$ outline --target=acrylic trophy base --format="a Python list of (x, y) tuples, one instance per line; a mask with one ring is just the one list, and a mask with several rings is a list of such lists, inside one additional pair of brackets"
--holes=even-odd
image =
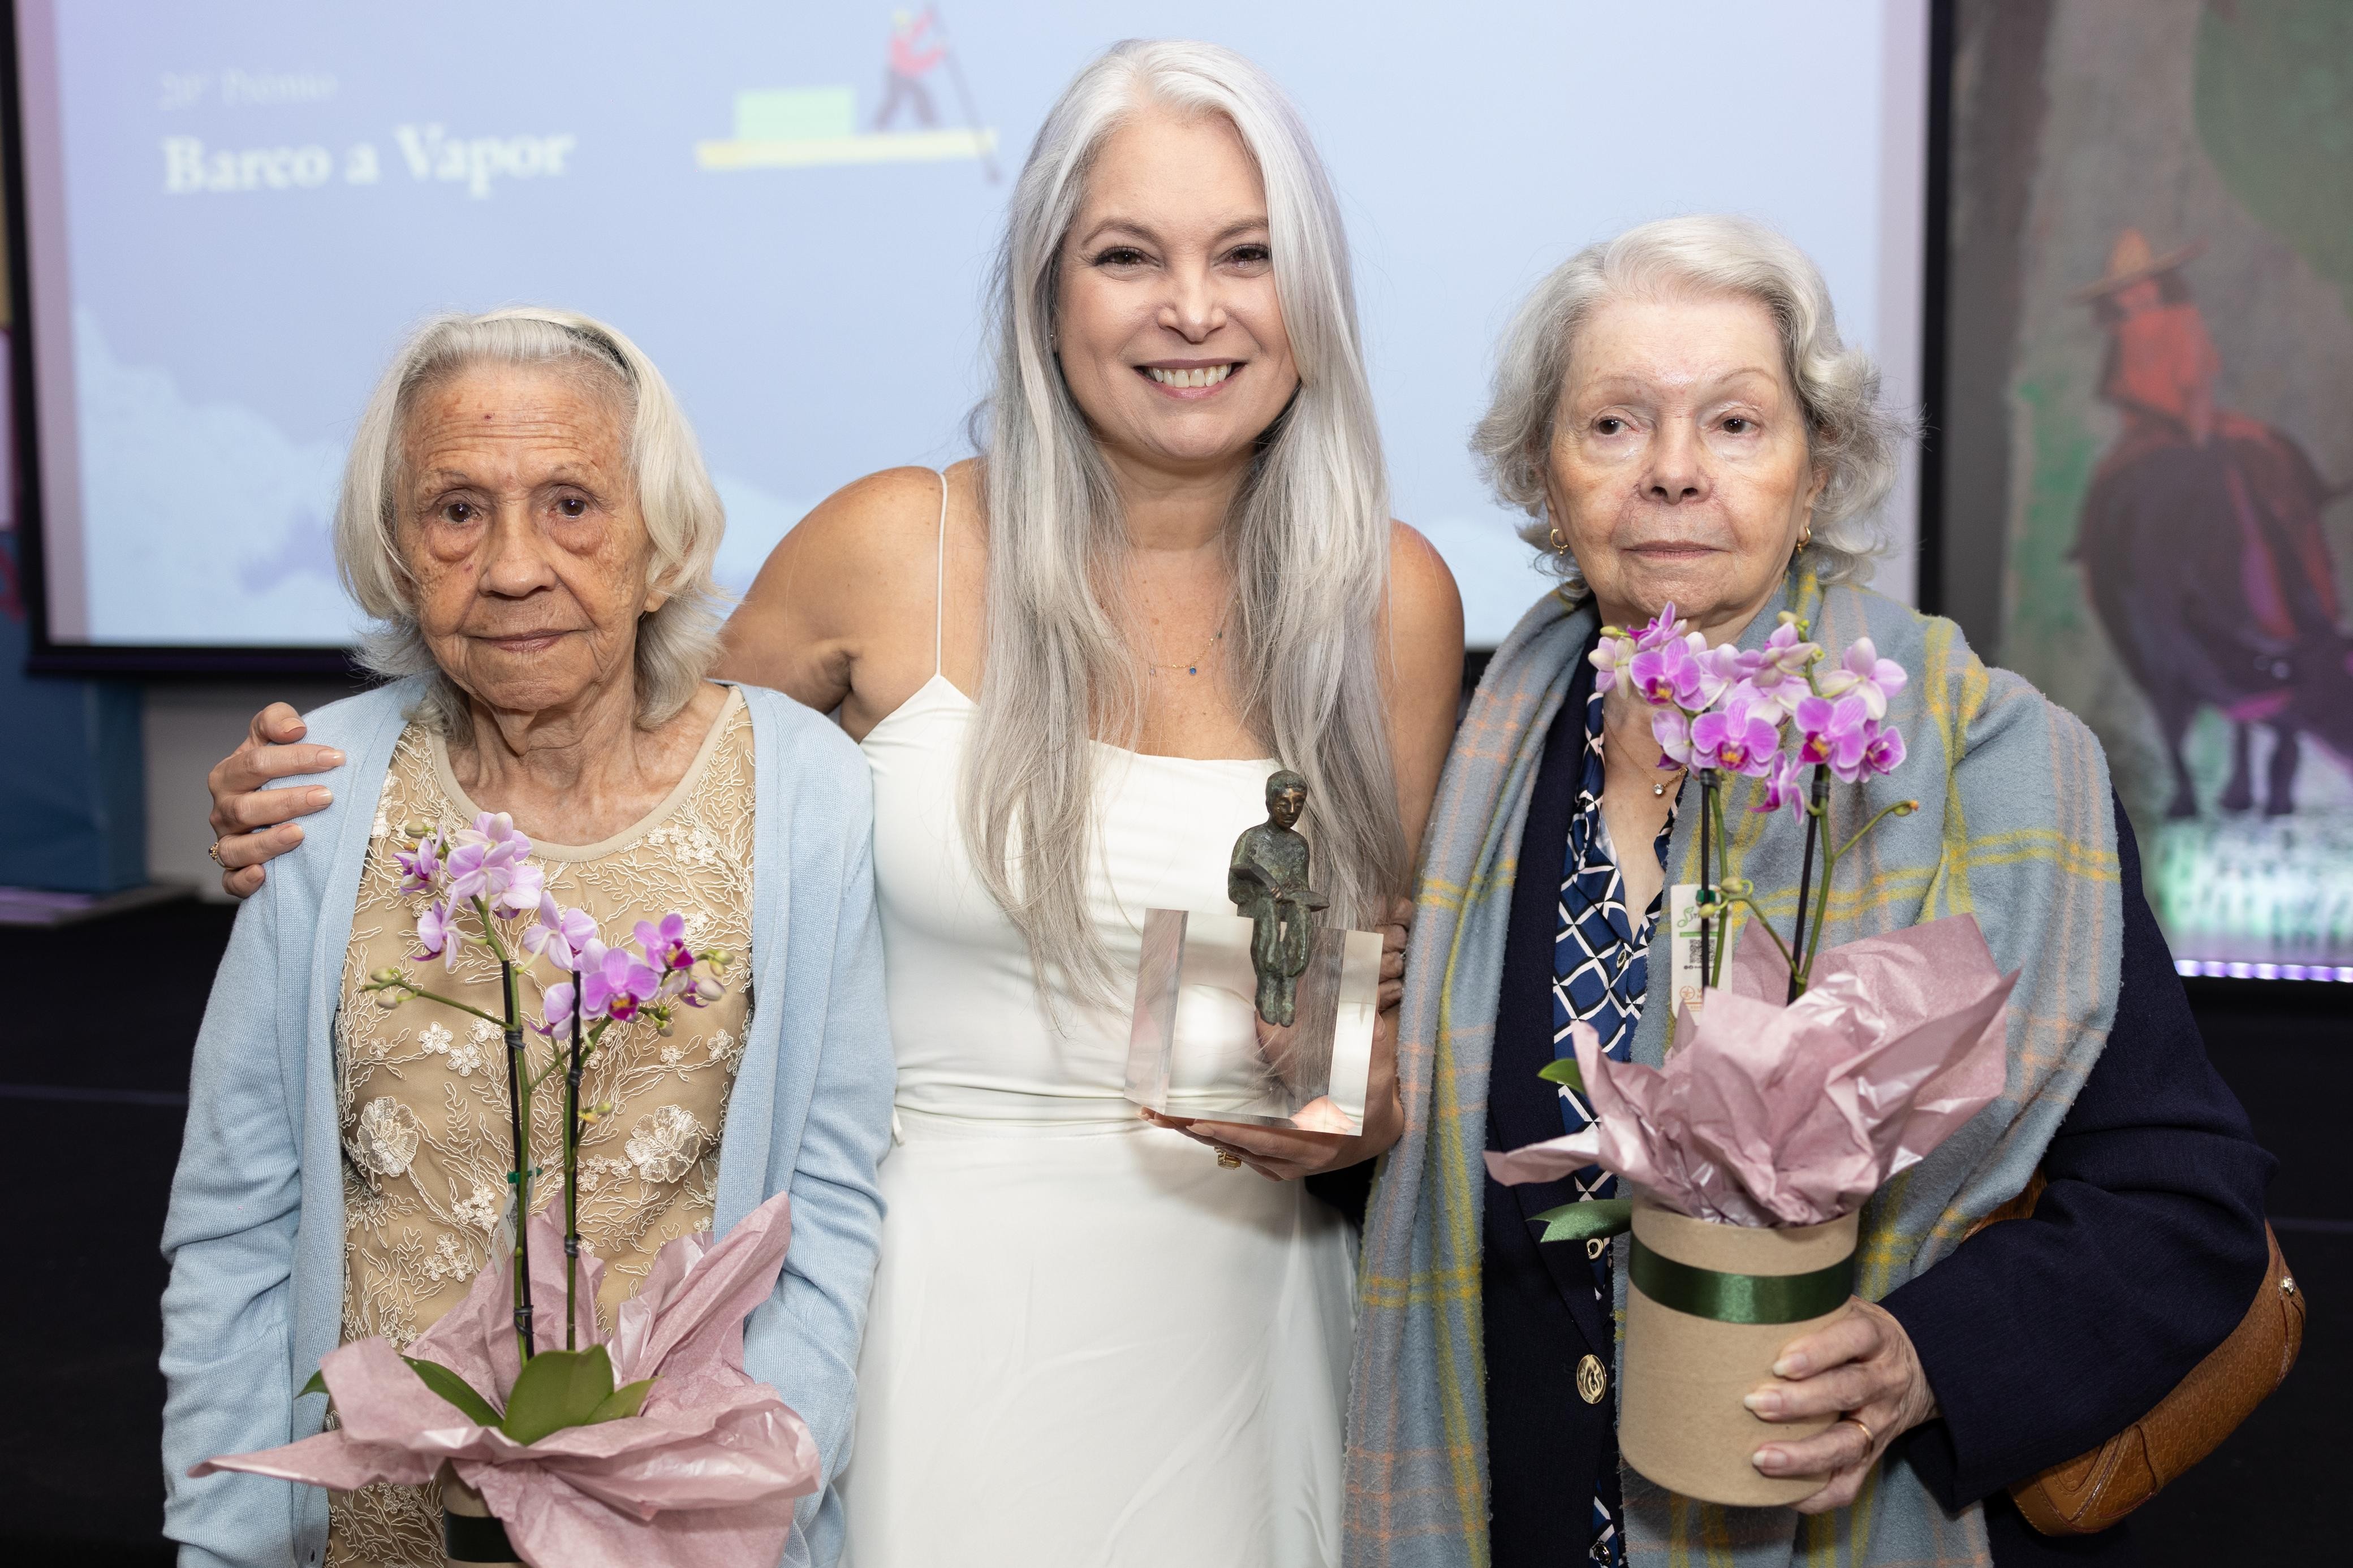
[(1236, 915), (1147, 910), (1126, 1072), (1126, 1098), (1166, 1115), (1282, 1126), (1354, 1136), (1362, 1131), (1378, 987), (1381, 940), (1377, 933), (1324, 929), (1315, 932), (1306, 971), (1297, 978), (1293, 1025), (1277, 1029), (1256, 1017), (1256, 978), (1250, 957), (1252, 921)]

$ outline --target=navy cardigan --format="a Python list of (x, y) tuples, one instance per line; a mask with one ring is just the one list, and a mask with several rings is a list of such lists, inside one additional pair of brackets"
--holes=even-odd
[[(2240, 1323), (2267, 1269), (2263, 1197), (2274, 1165), (2208, 1058), (2167, 945), (2141, 891), (2138, 850), (2120, 803), (2116, 813), (2125, 911), (2120, 992), (2111, 1037), (2042, 1161), (2049, 1185), (2031, 1220), (1990, 1226), (1883, 1301), (1910, 1334), (1938, 1402), (1939, 1415), (1894, 1444), (1948, 1508), (1983, 1500), (1998, 1568), (2085, 1561), (2132, 1562), (2128, 1522), (2096, 1536), (2047, 1540), (2027, 1527), (2004, 1489), (2011, 1483), (2093, 1447), (2143, 1415)], [(1495, 1568), (1581, 1561), (1590, 1536), (1590, 1479), (1616, 1468), (1614, 1383), (1598, 1405), (1577, 1394), (1576, 1366), (1588, 1352), (1614, 1369), (1613, 1327), (1596, 1308), (1582, 1246), (1537, 1243), (1531, 1216), (1572, 1198), (1568, 1182), (1507, 1187), (1487, 1182), (1482, 1270), (1493, 1553)], [(1535, 1074), (1553, 1057), (1551, 980), (1560, 865), (1577, 787), (1590, 668), (1582, 658), (1547, 739), (1522, 843), (1497, 1012), (1486, 1147), (1505, 1150), (1559, 1135), (1556, 1091)]]

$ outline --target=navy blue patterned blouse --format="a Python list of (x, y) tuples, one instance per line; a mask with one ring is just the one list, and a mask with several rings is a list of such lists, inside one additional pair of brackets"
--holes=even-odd
[[(1601, 799), (1605, 777), (1604, 694), (1597, 689), (1587, 705), (1582, 777), (1567, 838), (1554, 956), (1553, 1016), (1555, 1058), (1575, 1058), (1570, 1026), (1582, 1021), (1594, 1028), (1605, 1055), (1626, 1061), (1648, 992), (1648, 947), (1664, 900), (1664, 881), (1637, 926), (1626, 909), (1624, 880), (1603, 827)], [(1594, 1499), (1592, 1561), (1616, 1567), (1623, 1563), (1623, 1546), (1616, 1522), (1618, 1506), (1616, 1476), (1605, 1475)], [(1577, 1201), (1613, 1197), (1616, 1179), (1598, 1166), (1588, 1166), (1572, 1175)], [(1572, 1135), (1590, 1125), (1591, 1110), (1580, 1095), (1565, 1086), (1559, 1089), (1564, 1127)], [(1589, 1247), (1597, 1299), (1608, 1313), (1611, 1292), (1609, 1249), (1597, 1243)], [(1675, 815), (1672, 806), (1652, 846), (1662, 871), (1666, 863)]]

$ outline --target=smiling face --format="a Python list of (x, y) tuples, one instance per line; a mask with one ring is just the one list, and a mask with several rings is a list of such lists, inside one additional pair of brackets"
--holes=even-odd
[(1104, 140), (1087, 182), (1085, 195), (1060, 255), (1057, 308), (1057, 355), (1077, 404), (1113, 458), (1146, 468), (1183, 474), (1244, 463), (1256, 439), (1281, 415), (1299, 384), (1277, 296), (1262, 180), (1236, 129), (1220, 115), (1179, 116), (1147, 107)]
[(416, 397), (405, 421), (398, 486), (398, 546), (416, 581), (415, 609), (421, 631), (441, 669), (473, 698), (501, 712), (523, 713), (572, 705), (591, 692), (633, 687), (637, 621), (665, 597), (645, 586), (653, 552), (628, 468), (628, 416), (611, 393), (561, 367), (477, 365), (431, 384)]
[(1766, 306), (1746, 297), (1709, 294), (1620, 297), (1597, 307), (1579, 331), (1566, 375), (1548, 461), (1546, 492), (1548, 510), (1609, 622), (1629, 626), (1655, 615), (1664, 603), (1717, 640), (1736, 634), (1774, 593), (1826, 480), (1810, 458), (1803, 410), (1785, 371), (1779, 337)]

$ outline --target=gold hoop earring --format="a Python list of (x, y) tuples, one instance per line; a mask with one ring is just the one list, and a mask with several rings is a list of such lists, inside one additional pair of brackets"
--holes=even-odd
[(1809, 523), (1801, 532), (1798, 542), (1798, 549), (1802, 550), (1810, 546), (1813, 536), (1813, 531)]
[(1552, 552), (1557, 555), (1567, 556), (1567, 542), (1560, 531), (1556, 523), (1550, 523), (1548, 527), (1547, 540)]

